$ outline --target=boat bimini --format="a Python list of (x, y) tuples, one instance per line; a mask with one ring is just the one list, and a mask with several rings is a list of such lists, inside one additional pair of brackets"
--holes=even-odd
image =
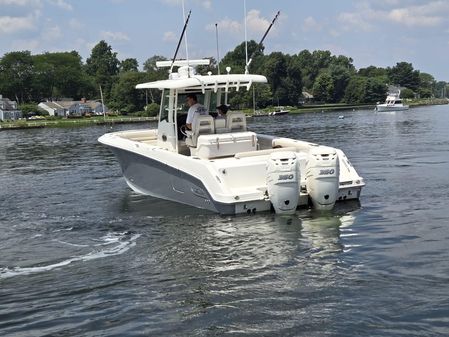
[[(137, 89), (161, 89), (162, 95), (157, 129), (142, 129), (109, 133), (99, 137), (99, 142), (110, 147), (118, 159), (127, 184), (136, 192), (224, 214), (253, 213), (257, 211), (268, 211), (274, 209), (277, 214), (292, 214), (299, 206), (312, 207), (319, 210), (331, 210), (337, 201), (359, 199), (364, 182), (341, 150), (304, 141), (253, 132), (248, 129), (245, 114), (239, 111), (229, 111), (224, 119), (215, 119), (209, 115), (195, 115), (192, 125), (192, 131), (186, 131), (185, 139), (179, 134), (180, 120), (187, 94), (196, 93), (201, 103), (209, 110), (225, 102), (224, 98), (230, 91), (249, 90), (254, 83), (267, 83), (266, 76), (251, 74), (243, 74), (197, 75), (193, 66), (207, 64), (209, 60), (193, 60), (189, 61), (174, 61), (178, 71), (170, 74), (168, 79), (136, 85)], [(156, 63), (158, 67), (172, 65), (168, 60)]]

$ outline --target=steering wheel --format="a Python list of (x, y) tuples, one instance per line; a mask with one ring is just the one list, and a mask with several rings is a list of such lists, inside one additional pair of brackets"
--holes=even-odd
[(186, 138), (187, 136), (187, 131), (186, 133), (187, 128), (186, 130), (186, 125), (182, 125), (179, 129), (179, 130), (183, 136), (184, 135)]

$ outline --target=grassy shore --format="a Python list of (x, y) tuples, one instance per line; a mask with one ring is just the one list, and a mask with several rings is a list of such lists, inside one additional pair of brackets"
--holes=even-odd
[[(157, 117), (141, 117), (119, 116), (94, 116), (96, 117), (67, 119), (65, 118), (61, 119), (47, 118), (31, 120), (6, 121), (0, 122), (0, 131), (5, 130), (33, 128), (56, 127), (78, 127), (96, 125), (111, 124), (140, 123), (157, 121)], [(360, 104), (356, 105), (342, 104), (323, 104), (319, 105), (306, 105), (298, 107), (284, 107), (292, 113), (318, 112), (331, 111), (337, 112), (347, 110), (370, 109), (374, 109), (376, 105), (370, 104)], [(449, 104), (449, 99), (423, 99), (421, 100), (408, 100), (404, 102), (412, 107), (430, 105)], [(252, 110), (248, 109), (243, 111), (249, 116), (253, 114)], [(275, 108), (268, 108), (261, 111), (267, 113)]]
[(120, 116), (115, 117), (106, 116), (108, 117), (99, 116), (97, 117), (69, 119), (49, 119), (49, 118), (30, 120), (26, 120), (8, 121), (0, 122), (0, 130), (22, 129), (29, 128), (59, 127), (78, 127), (95, 125), (112, 124), (139, 123), (155, 121), (158, 120), (154, 117), (134, 117)]

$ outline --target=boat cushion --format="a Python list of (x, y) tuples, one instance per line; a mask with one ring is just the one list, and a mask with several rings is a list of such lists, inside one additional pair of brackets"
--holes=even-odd
[(256, 151), (257, 149), (257, 137), (255, 132), (236, 132), (235, 133), (204, 135), (200, 135), (197, 140), (197, 144), (196, 151), (191, 154), (203, 159), (217, 158), (220, 157), (233, 156), (237, 153), (241, 152)]

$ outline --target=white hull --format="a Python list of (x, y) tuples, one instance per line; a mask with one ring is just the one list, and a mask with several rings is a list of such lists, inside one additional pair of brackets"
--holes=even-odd
[(408, 110), (410, 106), (406, 105), (393, 105), (379, 104), (376, 106), (376, 110), (380, 112), (391, 111), (401, 111)]
[[(110, 147), (119, 160), (124, 176), (129, 186), (136, 192), (185, 204), (223, 214), (247, 213), (270, 210), (272, 205), (267, 192), (266, 167), (271, 154), (284, 149), (295, 153), (299, 163), (299, 168), (302, 172), (298, 196), (298, 207), (309, 207), (309, 199), (305, 172), (308, 153), (312, 148), (317, 149), (318, 145), (302, 141), (258, 134), (257, 139), (260, 149), (249, 152), (239, 152), (220, 158), (201, 158), (189, 155), (188, 151), (182, 154), (166, 150), (157, 145), (157, 130), (132, 130), (102, 135), (98, 141)], [(341, 150), (335, 149), (338, 156), (340, 170), (338, 179), (339, 183), (337, 200), (345, 200), (358, 199), (364, 183)], [(239, 133), (233, 135), (238, 138)]]

